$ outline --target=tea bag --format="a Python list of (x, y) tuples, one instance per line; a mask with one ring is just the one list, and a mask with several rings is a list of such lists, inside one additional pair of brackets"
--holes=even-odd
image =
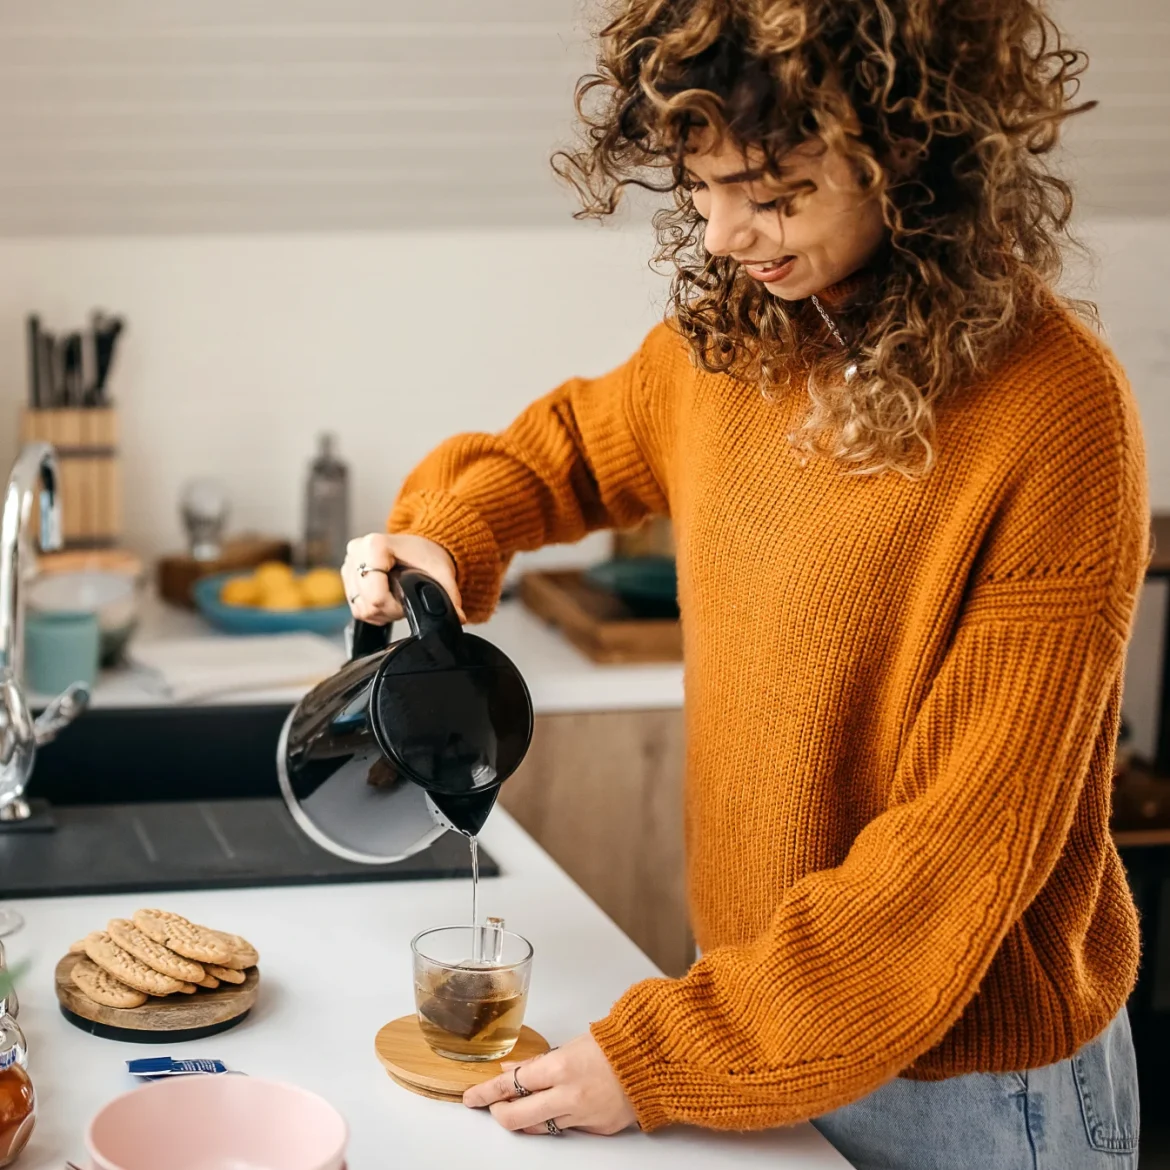
[(503, 918), (489, 918), (485, 928), (482, 949), (486, 962), (478, 963), (468, 960), (460, 964), (458, 968), (443, 975), (432, 985), (430, 996), (419, 1005), (419, 1010), (431, 1023), (452, 1035), (468, 1040), (480, 1035), (516, 1004), (516, 992), (512, 971), (495, 969), (501, 958)]

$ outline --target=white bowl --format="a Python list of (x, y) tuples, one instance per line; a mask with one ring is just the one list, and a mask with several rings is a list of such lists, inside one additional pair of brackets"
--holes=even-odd
[(28, 607), (42, 613), (93, 613), (97, 615), (102, 641), (102, 660), (108, 661), (120, 652), (137, 624), (140, 604), (139, 582), (123, 572), (93, 569), (89, 570), (50, 573), (34, 579), (27, 588)]

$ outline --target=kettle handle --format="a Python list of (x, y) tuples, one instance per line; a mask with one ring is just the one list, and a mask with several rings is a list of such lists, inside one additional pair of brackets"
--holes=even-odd
[(412, 633), (417, 636), (433, 633), (458, 634), (462, 629), (456, 610), (447, 593), (434, 579), (417, 569), (398, 564), (388, 573), (391, 591), (402, 606)]
[(348, 639), (350, 661), (355, 661), (385, 651), (391, 642), (392, 622), (381, 626), (354, 619), (351, 629), (351, 634)]
[[(412, 634), (418, 637), (429, 633), (458, 634), (462, 629), (455, 609), (445, 590), (432, 578), (419, 570), (403, 565), (396, 565), (387, 573), (391, 591), (402, 607)], [(380, 626), (354, 620), (351, 659), (356, 659), (384, 651), (391, 641), (391, 624)]]

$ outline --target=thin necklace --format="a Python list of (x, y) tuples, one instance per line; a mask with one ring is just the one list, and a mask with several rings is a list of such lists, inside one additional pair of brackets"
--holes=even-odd
[[(810, 299), (837, 343), (845, 350), (849, 348), (838, 326), (823, 306), (815, 293)], [(857, 362), (849, 362), (844, 372), (844, 379), (847, 385), (855, 378), (858, 372)]]

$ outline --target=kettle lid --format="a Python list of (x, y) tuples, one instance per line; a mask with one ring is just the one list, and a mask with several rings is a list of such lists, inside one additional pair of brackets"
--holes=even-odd
[(402, 773), (433, 794), (468, 795), (499, 785), (519, 767), (530, 745), (533, 729), (533, 710), (528, 690), (518, 670), (503, 652), (482, 638), (445, 625), (425, 629), (391, 647), (372, 682), (369, 709), (371, 727), (380, 748)]

